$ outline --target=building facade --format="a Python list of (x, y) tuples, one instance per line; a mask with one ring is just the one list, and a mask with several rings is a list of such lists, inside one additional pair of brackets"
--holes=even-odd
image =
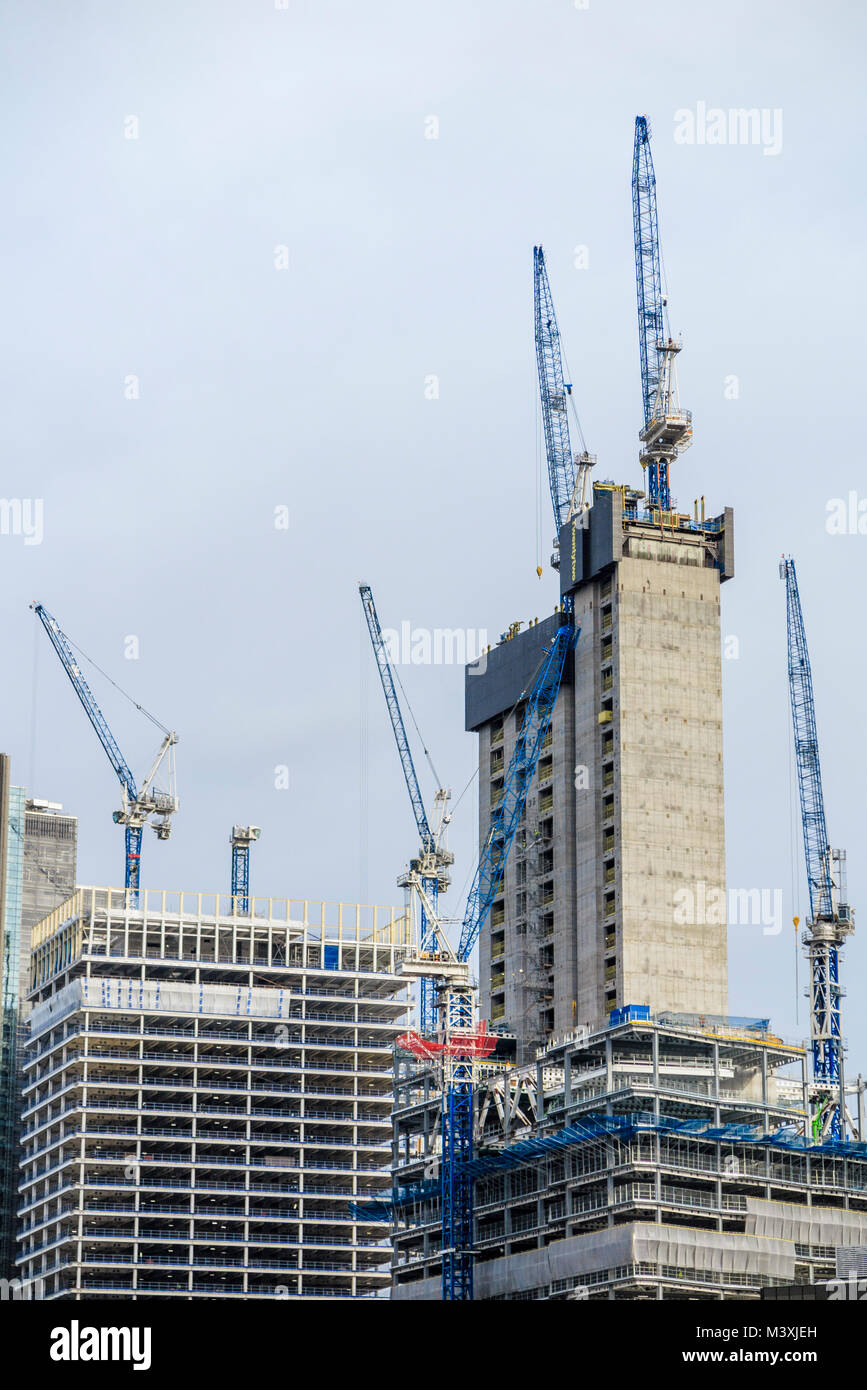
[(230, 896), (142, 892), (140, 908), (130, 908), (124, 890), (84, 888), (37, 926), (33, 934), (31, 1044), (25, 1075), (18, 1270), (22, 1280), (39, 1282), (43, 1298), (356, 1298), (383, 1294), (388, 1288), (388, 1224), (353, 1219), (350, 1205), (389, 1190), (392, 1052), (409, 1004), (398, 966), (407, 946), (405, 919), (393, 909), (254, 899), (247, 914), (233, 913)]
[(0, 1278), (15, 1278), (15, 1231), (24, 1052), (26, 1046), (29, 1009), (28, 1002), (31, 930), (37, 921), (74, 892), (76, 870), (77, 818), (63, 814), (60, 804), (26, 799), (25, 789), (12, 785), (9, 757), (0, 754), (0, 961), (2, 965), (2, 1036), (0, 1040)]
[[(578, 636), (505, 872), (503, 890), (480, 942), (481, 1013), (523, 1039), (525, 1057), (556, 1033), (601, 1023), (613, 1008), (638, 1002), (658, 1011), (727, 1013), (727, 989), (721, 679), (720, 584), (733, 574), (731, 511), (711, 520), (666, 513), (664, 525), (640, 509), (640, 496), (623, 487), (596, 484), (593, 507), (570, 523), (561, 537), (561, 593), (573, 602)], [(466, 676), (466, 727), (479, 736), (480, 840), (484, 843), (521, 725), (527, 693), (561, 617), (559, 613), (522, 631), (516, 625)]]

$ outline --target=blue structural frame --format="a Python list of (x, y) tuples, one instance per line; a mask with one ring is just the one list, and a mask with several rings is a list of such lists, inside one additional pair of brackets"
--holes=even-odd
[[(434, 854), (437, 847), (427, 816), (399, 702), (393, 673), (370, 586), (359, 583), (359, 591), (383, 691), (422, 849), (427, 854)], [(423, 1033), (432, 1033), (436, 1027), (436, 986), (434, 980), (423, 978), (420, 982), (420, 1028)], [(420, 929), (420, 948), (424, 953), (437, 951), (436, 926), (422, 906)], [(435, 915), (438, 909), (439, 880), (425, 875), (421, 882)]]
[[(33, 608), (39, 618), (90, 721), (129, 800), (134, 803), (138, 798), (135, 779), (79, 666), (68, 639), (53, 616), (40, 604), (34, 604)], [(125, 824), (125, 888), (131, 892), (130, 904), (137, 907), (139, 900), (142, 826)]]
[[(473, 1059), (463, 1055), (452, 1060), (450, 1082), (444, 1092), (441, 1114), (441, 1128), (443, 1163), (442, 1184), (442, 1297), (444, 1301), (471, 1301), (473, 1297), (473, 1185), (470, 1167), (473, 1155)], [(469, 992), (456, 991), (449, 997), (447, 1029), (472, 1030), (474, 1022), (472, 997)]]
[[(504, 782), (503, 797), (494, 814), (468, 896), (457, 955), (460, 961), (467, 961), (478, 940), (494, 900), (501, 889), (508, 854), (516, 832), (562, 682), (567, 657), (577, 638), (569, 609), (554, 636), (532, 688)], [(473, 1109), (473, 1058), (468, 1054), (450, 1059), (451, 1077), (444, 1089), (442, 1115), (442, 1297), (444, 1301), (471, 1301), (473, 1297), (473, 1184), (469, 1166), (473, 1157), (472, 1129)], [(448, 1028), (471, 1030), (473, 1025), (472, 995), (469, 990), (453, 990), (449, 997)]]
[[(830, 849), (827, 832), (810, 661), (794, 560), (784, 558), (779, 569), (786, 585), (788, 674), (806, 868), (812, 922), (834, 923), (835, 915)], [(842, 1057), (840, 1008), (839, 953), (837, 945), (830, 941), (811, 950), (811, 1007), (815, 1032), (824, 1036), (812, 1039), (813, 1079), (827, 1084), (829, 1089), (840, 1084)], [(843, 1117), (837, 1105), (831, 1117), (831, 1135), (837, 1140), (844, 1138)]]
[(249, 879), (250, 845), (232, 843), (232, 862), (231, 889), (233, 905), (239, 911), (246, 914), (249, 910)]
[(571, 445), (567, 412), (568, 397), (571, 393), (571, 384), (565, 383), (563, 376), (560, 335), (549, 282), (543, 248), (537, 245), (533, 250), (535, 343), (540, 389), (541, 408), (550, 488), (557, 532), (567, 520), (576, 482), (575, 465)]
[[(659, 243), (656, 181), (650, 146), (650, 128), (646, 116), (637, 116), (635, 124), (632, 182), (634, 239), (643, 412), (645, 429), (651, 422), (661, 373), (662, 357), (658, 345), (665, 337), (665, 318)], [(667, 460), (649, 459), (647, 485), (649, 504), (667, 511), (671, 508)]]

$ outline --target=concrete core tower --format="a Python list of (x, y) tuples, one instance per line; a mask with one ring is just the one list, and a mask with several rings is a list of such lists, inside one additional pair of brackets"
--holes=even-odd
[[(506, 870), (503, 888), (480, 943), (481, 1010), (494, 1023), (516, 1032), (527, 1057), (533, 1047), (584, 1024), (596, 1028), (618, 1005), (647, 1004), (651, 1011), (722, 1015), (727, 1012), (727, 988), (721, 686), (720, 584), (733, 575), (733, 517), (730, 508), (716, 518), (641, 511), (640, 494), (620, 485), (595, 484), (593, 507), (569, 521), (560, 533), (560, 592), (573, 598), (578, 637)], [(466, 672), (466, 728), (479, 733), (481, 841), (486, 837), (523, 715), (523, 695), (531, 686), (543, 652), (561, 618), (557, 614), (520, 632), (516, 629)]]

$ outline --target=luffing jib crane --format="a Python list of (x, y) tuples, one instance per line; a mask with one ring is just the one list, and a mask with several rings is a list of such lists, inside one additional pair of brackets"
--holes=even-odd
[(587, 506), (587, 485), (590, 472), (597, 459), (587, 451), (582, 436), (582, 451), (573, 455), (568, 419), (568, 408), (571, 403), (580, 437), (581, 431), (572, 400), (572, 384), (564, 380), (560, 334), (553, 302), (543, 248), (537, 245), (533, 250), (535, 343), (548, 474), (556, 531), (552, 563), (556, 568), (559, 563), (558, 549), (560, 529), (570, 517)]
[(672, 336), (668, 322), (667, 303), (663, 290), (658, 224), (656, 181), (650, 146), (650, 128), (646, 116), (637, 116), (635, 126), (632, 180), (634, 239), (644, 425), (639, 437), (645, 446), (641, 454), (642, 467), (646, 470), (648, 507), (663, 513), (671, 511), (670, 466), (679, 453), (684, 451), (692, 441), (692, 412), (682, 410), (679, 403), (675, 359), (683, 344)]
[[(473, 1097), (477, 1059), (488, 1051), (491, 1037), (476, 1026), (474, 990), (469, 981), (469, 960), (503, 881), (508, 854), (515, 837), (563, 679), (568, 654), (577, 639), (571, 595), (563, 605), (562, 622), (544, 655), (532, 688), (529, 693), (522, 723), (504, 781), (503, 795), (494, 812), (467, 899), (458, 949), (445, 972), (437, 978), (441, 1027), (436, 1045), (429, 1039), (406, 1040), (421, 1056), (432, 1057), (436, 1047), (442, 1062), (441, 1146), (442, 1150), (442, 1297), (444, 1301), (468, 1301), (473, 1299), (473, 1190), (470, 1166), (473, 1149)], [(551, 497), (556, 530), (586, 504), (586, 482), (596, 458), (585, 451), (573, 458), (567, 416), (567, 400), (572, 388), (564, 382), (559, 334), (542, 247), (534, 247), (534, 295), (536, 350)], [(421, 959), (405, 965), (407, 970), (437, 977), (440, 965)]]
[[(150, 821), (158, 838), (165, 841), (171, 834), (171, 817), (178, 808), (174, 749), (178, 739), (177, 734), (159, 725), (164, 737), (153, 764), (139, 787), (78, 664), (69, 640), (54, 617), (38, 602), (30, 605), (40, 620), (120, 782), (122, 793), (121, 809), (113, 813), (113, 821), (125, 827), (125, 861), (124, 884), (129, 893), (129, 906), (137, 907), (139, 902), (141, 848), (144, 825)], [(154, 779), (165, 760), (167, 766), (169, 787), (167, 791), (157, 789)]]
[(261, 830), (258, 826), (243, 827), (235, 824), (232, 831), (231, 841), (232, 851), (231, 882), (232, 903), (233, 911), (244, 914), (249, 911), (249, 866), (251, 845), (260, 838)]
[(854, 928), (854, 913), (846, 901), (845, 851), (831, 849), (828, 841), (810, 661), (794, 561), (785, 557), (780, 564), (780, 574), (786, 584), (788, 676), (811, 918), (803, 935), (810, 972), (809, 988), (814, 1101), (813, 1138), (846, 1139), (847, 1120), (840, 1008), (840, 948)]
[[(436, 822), (432, 830), (423, 799), (397, 693), (395, 679), (370, 586), (360, 582), (359, 592), (419, 837), (418, 856), (410, 862), (410, 873), (399, 880), (400, 886), (411, 886), (417, 875), (423, 891), (420, 895), (421, 911), (420, 950), (435, 953), (441, 949), (438, 909), (439, 892), (447, 889), (450, 882), (449, 869), (455, 858), (445, 845), (444, 838), (449, 819), (448, 811), (449, 791), (440, 787), (435, 794)], [(437, 1027), (436, 993), (433, 981), (426, 976), (420, 979), (420, 1025), (422, 1033), (432, 1033)]]

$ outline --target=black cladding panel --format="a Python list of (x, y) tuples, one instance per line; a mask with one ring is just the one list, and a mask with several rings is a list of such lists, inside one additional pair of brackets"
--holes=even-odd
[[(523, 695), (529, 694), (541, 664), (543, 654), (550, 646), (564, 620), (562, 613), (556, 613), (528, 628), (510, 640), (501, 643), (465, 668), (465, 729), (474, 731), (498, 715), (510, 710)], [(571, 651), (564, 672), (564, 683), (571, 679)]]
[(561, 594), (565, 595), (571, 592), (580, 584), (592, 578), (622, 556), (622, 498), (619, 490), (600, 490), (594, 493), (594, 504), (589, 510), (579, 513), (562, 527), (560, 533), (560, 570)]

